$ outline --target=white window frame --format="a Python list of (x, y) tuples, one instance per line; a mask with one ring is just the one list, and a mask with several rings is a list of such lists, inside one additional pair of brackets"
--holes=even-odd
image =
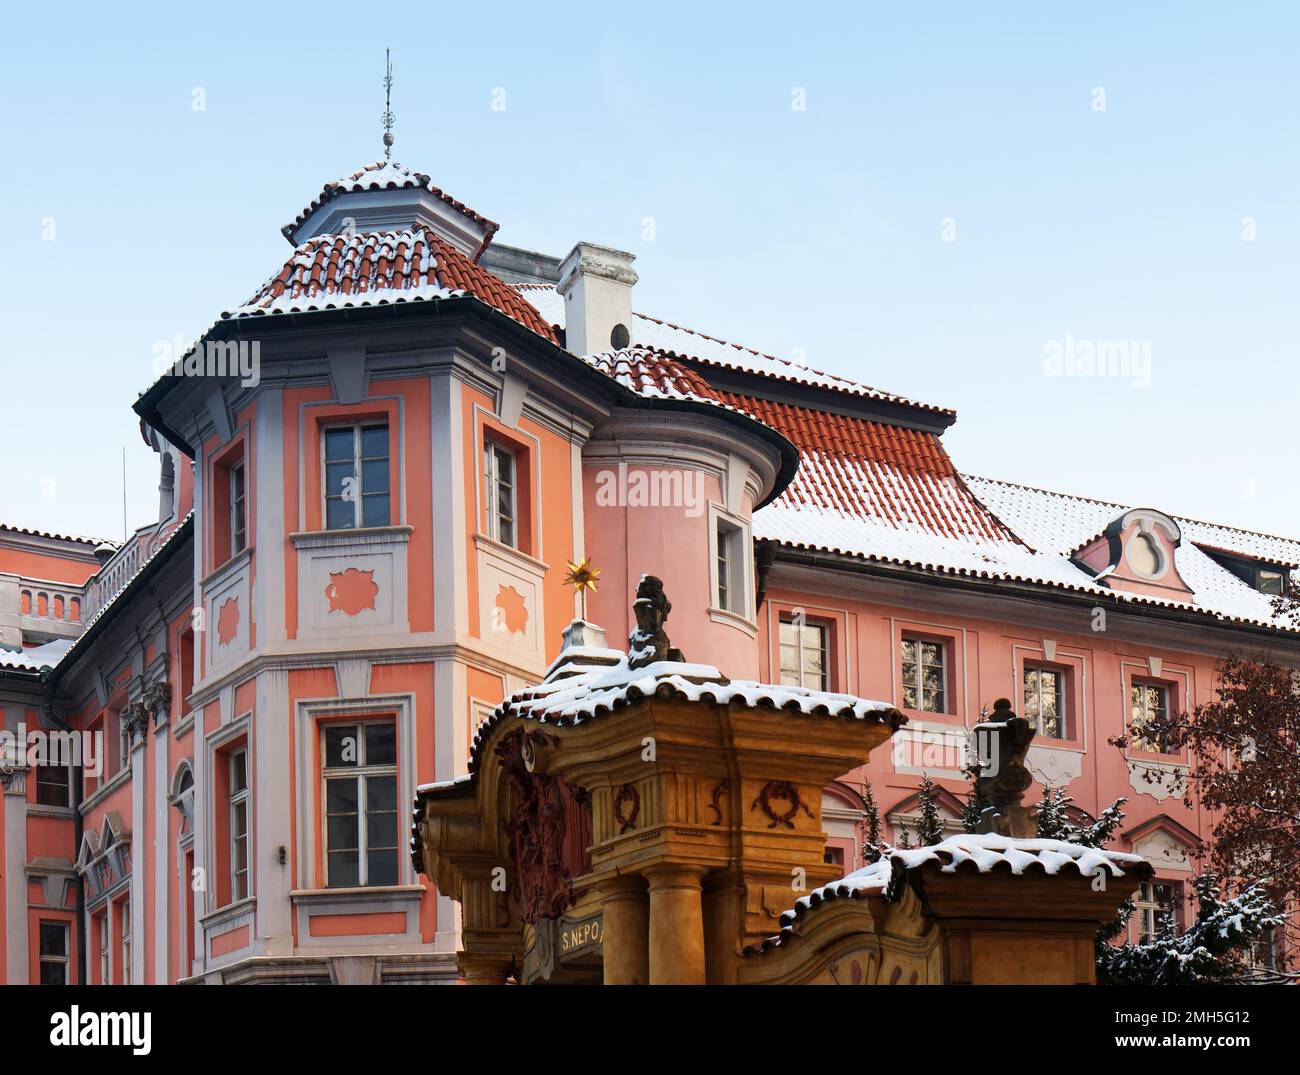
[(112, 984), (111, 973), (111, 943), (112, 909), (111, 904), (106, 904), (103, 912), (95, 916), (101, 920), (99, 926), (99, 951), (100, 985), (106, 985)]
[[(401, 754), (401, 729), (397, 718), (392, 716), (334, 722), (323, 722), (319, 725), (321, 769), (320, 832), (324, 886), (330, 889), (329, 864), (330, 860), (328, 795), (330, 781), (354, 780), (357, 792), (357, 884), (339, 888), (362, 888), (375, 887), (368, 878), (369, 829), (366, 806), (366, 781), (372, 777), (390, 777), (394, 780), (395, 801), (400, 807), (401, 779), (400, 770)], [(355, 727), (358, 756), (356, 765), (329, 768), (325, 732), (341, 727)], [(372, 765), (367, 763), (365, 727), (369, 725), (388, 725), (393, 727), (395, 762)], [(400, 884), (402, 879), (401, 817), (398, 809), (396, 878), (378, 885)]]
[[(519, 461), (517, 452), (490, 437), (485, 437), (483, 447), (484, 469), (484, 481), (485, 533), (491, 539), (512, 548), (519, 549), (520, 533), (518, 505)], [(504, 483), (509, 493), (509, 535), (503, 535), (502, 522), (504, 518), (498, 509), (500, 489)], [(503, 482), (501, 474), (501, 464), (503, 459), (509, 462), (509, 479)]]
[[(44, 967), (48, 965), (63, 966), (63, 984), (71, 984), (70, 973), (70, 929), (68, 923), (60, 921), (38, 921), (38, 949), (39, 957), (38, 980), (43, 979)], [(61, 929), (63, 934), (63, 955), (47, 955), (41, 948), (42, 933), (46, 927), (57, 927)]]
[[(389, 476), (387, 495), (389, 504), (387, 522), (376, 526), (392, 525), (394, 517), (394, 498), (396, 494), (391, 478), (394, 446), (392, 423), (386, 419), (336, 423), (321, 426), (320, 443), (322, 511), (321, 530), (331, 530), (329, 508), (332, 499), (351, 504), (353, 508), (352, 525), (334, 528), (334, 532), (367, 527), (364, 518), (364, 503), (366, 492), (364, 485), (364, 462), (377, 462), (380, 457), (366, 457), (362, 455), (363, 431), (385, 429), (387, 442), (387, 453), (384, 457)], [(329, 461), (327, 457), (327, 439), (329, 434), (350, 430), (353, 441), (353, 477), (355, 481), (355, 496), (350, 500), (345, 496), (332, 496), (329, 491)]]
[(230, 558), (235, 557), (247, 547), (247, 519), (246, 510), (247, 488), (247, 473), (244, 459), (240, 458), (231, 464), (228, 469), (229, 511), (229, 542)]
[[(1067, 678), (1064, 670), (1049, 664), (1026, 661), (1021, 668), (1021, 696), (1023, 707), (1021, 715), (1035, 727), (1037, 735), (1047, 739), (1068, 739)], [(1045, 730), (1042, 709), (1042, 678), (1045, 674), (1056, 678), (1057, 731), (1053, 733)], [(1031, 675), (1035, 677), (1035, 690), (1036, 710), (1031, 714), (1027, 692), (1029, 688), (1028, 680)]]
[(132, 944), (131, 921), (131, 899), (129, 895), (118, 902), (118, 911), (121, 921), (122, 984), (131, 985), (132, 967), (131, 954)]
[[(829, 689), (829, 661), (830, 631), (829, 626), (822, 623), (798, 622), (781, 616), (778, 620), (778, 655), (779, 679), (782, 684), (824, 691)], [(822, 671), (806, 667), (806, 655), (811, 651), (820, 651)], [(797, 667), (787, 668), (784, 651), (790, 644), (796, 648)], [(795, 632), (795, 641), (787, 643), (784, 637), (787, 628)], [(807, 646), (807, 640), (811, 635), (820, 641), (812, 647)], [(820, 677), (820, 682), (809, 682), (809, 677)]]
[[(756, 631), (754, 616), (753, 556), (749, 525), (744, 519), (728, 512), (716, 503), (709, 503), (708, 528), (711, 617), (734, 624), (739, 619), (748, 631)], [(724, 560), (729, 577), (725, 581), (726, 601), (722, 601)]]
[[(1167, 912), (1172, 918), (1174, 929), (1178, 929), (1181, 896), (1180, 885), (1176, 882), (1158, 877), (1140, 884), (1137, 898), (1135, 902), (1138, 915), (1138, 944), (1144, 944), (1156, 939), (1159, 935), (1157, 916), (1162, 911)], [(1168, 888), (1171, 898), (1167, 904), (1160, 902), (1157, 892), (1157, 888)]]
[[(250, 849), (251, 819), (250, 776), (247, 746), (242, 746), (229, 753), (228, 761), (229, 787), (229, 837), (230, 895), (232, 903), (248, 898), (250, 893), (251, 869)], [(235, 791), (236, 762), (243, 767), (243, 788)], [(240, 806), (243, 807), (243, 833), (237, 833), (236, 820)], [(241, 843), (244, 851), (244, 867), (242, 871), (238, 867), (238, 851)]]
[[(951, 702), (949, 667), (951, 663), (951, 645), (947, 640), (906, 632), (900, 637), (899, 665), (901, 688), (904, 693), (910, 685), (915, 691), (918, 705), (914, 707), (907, 706), (904, 697), (900, 696), (900, 705), (913, 711), (949, 715)], [(933, 666), (933, 662), (927, 665), (923, 658), (923, 646), (935, 646), (940, 654), (939, 663), (941, 685), (938, 689), (942, 698), (942, 706), (937, 709), (926, 708), (924, 669)], [(914, 663), (916, 682), (908, 684), (903, 646), (910, 643), (917, 647), (917, 659)]]
[[(1144, 736), (1141, 730), (1152, 716), (1153, 707), (1149, 706), (1150, 691), (1159, 691), (1163, 703), (1154, 707), (1154, 712), (1167, 718), (1171, 714), (1174, 701), (1173, 686), (1167, 683), (1148, 680), (1141, 677), (1135, 677), (1129, 683), (1129, 730), (1136, 747), (1140, 750), (1158, 754), (1170, 754), (1163, 744), (1149, 742)], [(1132, 695), (1135, 688), (1141, 688), (1143, 692), (1141, 705), (1142, 717), (1141, 722), (1134, 716)]]

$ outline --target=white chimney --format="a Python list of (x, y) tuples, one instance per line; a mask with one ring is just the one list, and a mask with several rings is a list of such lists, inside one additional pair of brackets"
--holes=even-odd
[(586, 242), (578, 242), (562, 262), (557, 290), (565, 299), (566, 348), (579, 356), (626, 348), (632, 341), (631, 334), (632, 321), (631, 298), (632, 288), (638, 278), (631, 266), (635, 258), (634, 254)]

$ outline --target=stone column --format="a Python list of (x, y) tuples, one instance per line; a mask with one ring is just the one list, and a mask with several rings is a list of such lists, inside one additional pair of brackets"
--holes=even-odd
[(513, 971), (514, 961), (511, 957), (491, 954), (460, 952), (456, 958), (460, 975), (466, 985), (505, 985)]
[(612, 881), (602, 888), (602, 941), (605, 985), (647, 984), (650, 980), (649, 946), (650, 938), (650, 907), (645, 883), (641, 878), (633, 876)]
[(649, 983), (679, 985), (704, 984), (706, 980), (701, 878), (704, 872), (702, 868), (667, 864), (648, 868), (645, 872), (649, 886)]

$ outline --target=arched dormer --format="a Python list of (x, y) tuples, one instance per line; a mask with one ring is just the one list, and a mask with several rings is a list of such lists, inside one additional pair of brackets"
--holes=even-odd
[(1103, 533), (1077, 549), (1071, 559), (1099, 581), (1113, 589), (1176, 600), (1189, 600), (1195, 595), (1179, 573), (1176, 553), (1182, 539), (1181, 527), (1171, 516), (1152, 508), (1135, 508), (1127, 511), (1109, 524)]

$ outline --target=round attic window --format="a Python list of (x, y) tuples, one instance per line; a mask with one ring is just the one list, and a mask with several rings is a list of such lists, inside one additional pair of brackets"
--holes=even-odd
[(620, 322), (613, 327), (611, 332), (610, 339), (611, 346), (616, 350), (626, 348), (630, 343), (630, 334), (628, 328)]
[(1129, 563), (1138, 574), (1151, 578), (1155, 578), (1162, 573), (1164, 557), (1156, 541), (1147, 534), (1138, 532), (1129, 540), (1127, 552)]

